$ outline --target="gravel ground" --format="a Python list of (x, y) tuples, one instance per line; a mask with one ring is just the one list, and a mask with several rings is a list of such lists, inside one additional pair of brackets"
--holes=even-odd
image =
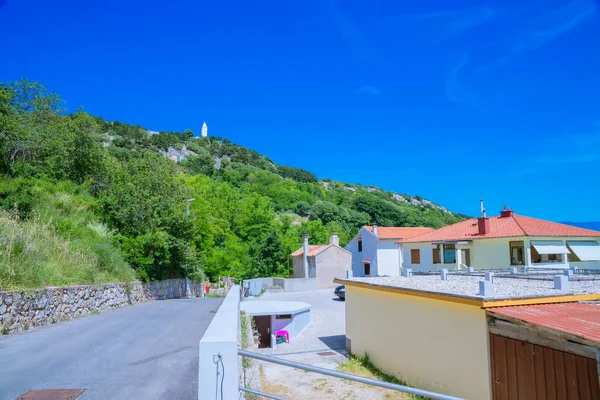
[(569, 286), (569, 290), (562, 291), (555, 289), (552, 278), (545, 279), (527, 279), (495, 277), (493, 285), (493, 295), (485, 298), (479, 295), (479, 281), (483, 280), (482, 276), (449, 275), (447, 281), (442, 281), (438, 275), (416, 275), (410, 278), (402, 277), (387, 277), (340, 279), (340, 281), (357, 282), (386, 287), (408, 289), (425, 292), (453, 295), (466, 298), (492, 300), (538, 297), (575, 294), (591, 294), (600, 293), (600, 280), (571, 280)]
[[(291, 343), (280, 344), (276, 349), (251, 349), (262, 354), (269, 354), (289, 360), (335, 370), (339, 364), (347, 360), (348, 355), (345, 349), (345, 303), (336, 298), (331, 289), (311, 292), (279, 293), (266, 293), (258, 298), (252, 298), (244, 301), (299, 301), (311, 304), (311, 323), (296, 337), (291, 339)], [(298, 399), (402, 399), (406, 398), (403, 394), (358, 383), (270, 363), (260, 362), (262, 391), (291, 400)]]

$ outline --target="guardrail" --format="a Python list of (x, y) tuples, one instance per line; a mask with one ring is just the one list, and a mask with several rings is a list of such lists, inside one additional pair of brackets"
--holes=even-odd
[[(263, 361), (300, 369), (307, 371), (363, 383), (365, 384), (403, 392), (426, 397), (437, 400), (464, 400), (464, 399), (448, 395), (402, 385), (395, 384), (336, 371), (278, 358), (244, 350), (238, 349), (238, 355)], [(250, 393), (277, 400), (286, 400), (283, 398), (242, 387), (239, 387), (239, 390)]]

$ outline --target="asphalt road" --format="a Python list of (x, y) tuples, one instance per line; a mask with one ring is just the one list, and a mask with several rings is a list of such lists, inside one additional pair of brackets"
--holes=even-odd
[(180, 400), (197, 399), (198, 351), (199, 341), (223, 299), (213, 298), (195, 298), (166, 300), (140, 304), (49, 326), (18, 334), (0, 337), (0, 400), (12, 400), (32, 389), (87, 388), (77, 400), (104, 399), (175, 399)]

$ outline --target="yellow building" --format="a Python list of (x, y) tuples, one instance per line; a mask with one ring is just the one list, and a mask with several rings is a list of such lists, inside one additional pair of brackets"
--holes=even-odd
[[(600, 299), (600, 281), (581, 277), (560, 276), (556, 283), (553, 276), (539, 275), (488, 275), (486, 280), (483, 274), (449, 273), (445, 281), (437, 274), (407, 277), (337, 279), (335, 283), (346, 284), (346, 341), (348, 350), (354, 355), (361, 356), (368, 354), (374, 365), (412, 386), (469, 399), (484, 400), (492, 398), (490, 338), (490, 318), (485, 309), (496, 307), (596, 300)], [(555, 285), (562, 285), (562, 289), (555, 289)]]

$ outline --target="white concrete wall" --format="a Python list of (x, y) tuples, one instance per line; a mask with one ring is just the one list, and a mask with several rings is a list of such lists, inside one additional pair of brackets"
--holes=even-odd
[(288, 292), (305, 291), (312, 291), (316, 290), (316, 278), (292, 278), (288, 279), (284, 278), (273, 278), (273, 284), (282, 287), (284, 291)]
[(362, 264), (361, 259), (362, 253), (358, 253), (358, 243), (357, 238), (362, 233), (360, 229), (358, 235), (348, 243), (344, 248), (352, 253), (351, 270), (353, 271), (353, 275), (357, 277), (357, 272)]
[[(357, 235), (345, 248), (352, 253), (352, 267), (353, 275), (357, 277), (364, 275), (364, 266), (362, 260), (371, 260), (371, 275), (376, 274), (377, 266), (377, 238), (373, 234), (363, 227), (359, 231)], [(358, 242), (357, 238), (362, 238), (362, 252), (358, 252)]]
[(400, 276), (401, 268), (399, 245), (395, 243), (397, 239), (389, 239), (387, 240), (379, 240), (377, 244), (377, 265), (375, 270), (372, 269), (372, 275), (379, 275)]
[(575, 266), (582, 269), (600, 269), (600, 262), (596, 261), (590, 261), (582, 262), (584, 261), (580, 261), (578, 262), (570, 262), (570, 266)]
[(276, 319), (275, 315), (271, 316), (272, 325), (271, 326), (272, 330), (270, 332), (275, 333), (279, 330), (287, 330), (291, 338), (295, 337), (305, 329), (309, 325), (310, 321), (310, 310), (305, 310), (305, 311), (292, 315), (292, 319)]
[(362, 228), (363, 251), (360, 260), (360, 264), (358, 268), (358, 273), (353, 276), (359, 276), (364, 275), (364, 268), (362, 260), (371, 260), (371, 275), (376, 275), (378, 265), (377, 252), (377, 248), (378, 238), (366, 229)]
[(488, 335), (486, 312), (480, 307), (445, 301), (362, 288), (346, 285), (346, 334), (352, 354), (362, 356), (367, 353), (375, 366), (407, 383), (412, 386), (468, 399), (487, 400), (491, 398), (491, 386)]
[[(239, 395), (238, 387), (239, 383), (239, 369), (237, 352), (238, 348), (238, 339), (240, 332), (240, 289), (239, 285), (234, 285), (230, 290), (200, 341), (199, 348), (198, 395), (198, 400), (218, 400), (237, 399)], [(222, 374), (217, 377), (215, 360), (220, 356), (225, 370), (230, 372), (223, 376), (220, 363), (219, 370)], [(221, 379), (223, 384), (223, 392), (221, 397)]]
[[(415, 272), (431, 271), (435, 269), (448, 268), (451, 264), (433, 264), (433, 255), (431, 243), (408, 243), (402, 245), (403, 268), (411, 269)], [(420, 249), (420, 264), (412, 264), (411, 259), (411, 249)]]

